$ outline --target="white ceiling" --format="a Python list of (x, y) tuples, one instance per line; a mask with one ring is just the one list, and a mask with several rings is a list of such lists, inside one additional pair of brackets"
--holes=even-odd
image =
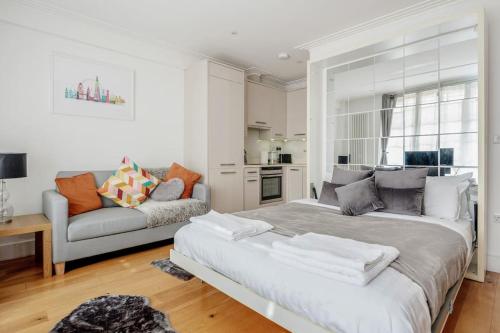
[[(284, 81), (290, 81), (306, 76), (307, 51), (293, 49), (296, 46), (409, 6), (422, 1), (415, 0), (243, 0), (106, 0), (44, 0), (45, 3), (87, 16), (126, 30), (164, 42), (185, 50), (198, 53), (246, 68), (255, 67)], [(277, 59), (277, 54), (283, 51), (288, 52), (292, 57), (285, 61)], [(231, 31), (237, 31), (237, 35), (232, 35)]]

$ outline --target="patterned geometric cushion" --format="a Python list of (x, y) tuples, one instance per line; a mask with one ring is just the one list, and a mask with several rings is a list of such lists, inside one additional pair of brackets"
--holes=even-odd
[(123, 207), (133, 208), (138, 206), (144, 201), (160, 182), (160, 180), (150, 174), (145, 170), (141, 168), (133, 161), (126, 157), (124, 157), (119, 168), (98, 190), (101, 195), (110, 199), (119, 205)]

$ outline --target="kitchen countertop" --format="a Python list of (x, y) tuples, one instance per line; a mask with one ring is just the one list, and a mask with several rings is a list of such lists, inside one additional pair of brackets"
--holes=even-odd
[(305, 163), (285, 163), (283, 164), (248, 164), (244, 165), (244, 168), (257, 167), (276, 166), (280, 166), (284, 167), (288, 166), (293, 167), (305, 167), (308, 165)]

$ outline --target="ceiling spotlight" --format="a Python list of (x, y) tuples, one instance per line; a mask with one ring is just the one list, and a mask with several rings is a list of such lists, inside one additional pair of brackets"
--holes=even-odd
[(278, 55), (278, 59), (282, 60), (286, 60), (290, 58), (290, 55), (288, 53), (284, 52), (280, 52)]

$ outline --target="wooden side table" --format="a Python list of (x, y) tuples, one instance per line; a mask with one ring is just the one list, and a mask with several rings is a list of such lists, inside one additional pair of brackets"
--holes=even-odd
[(23, 215), (14, 217), (12, 223), (0, 224), (0, 237), (26, 234), (31, 233), (35, 233), (35, 254), (37, 262), (43, 262), (43, 273), (44, 277), (52, 277), (52, 244), (51, 223), (43, 214), (34, 214), (32, 215)]

